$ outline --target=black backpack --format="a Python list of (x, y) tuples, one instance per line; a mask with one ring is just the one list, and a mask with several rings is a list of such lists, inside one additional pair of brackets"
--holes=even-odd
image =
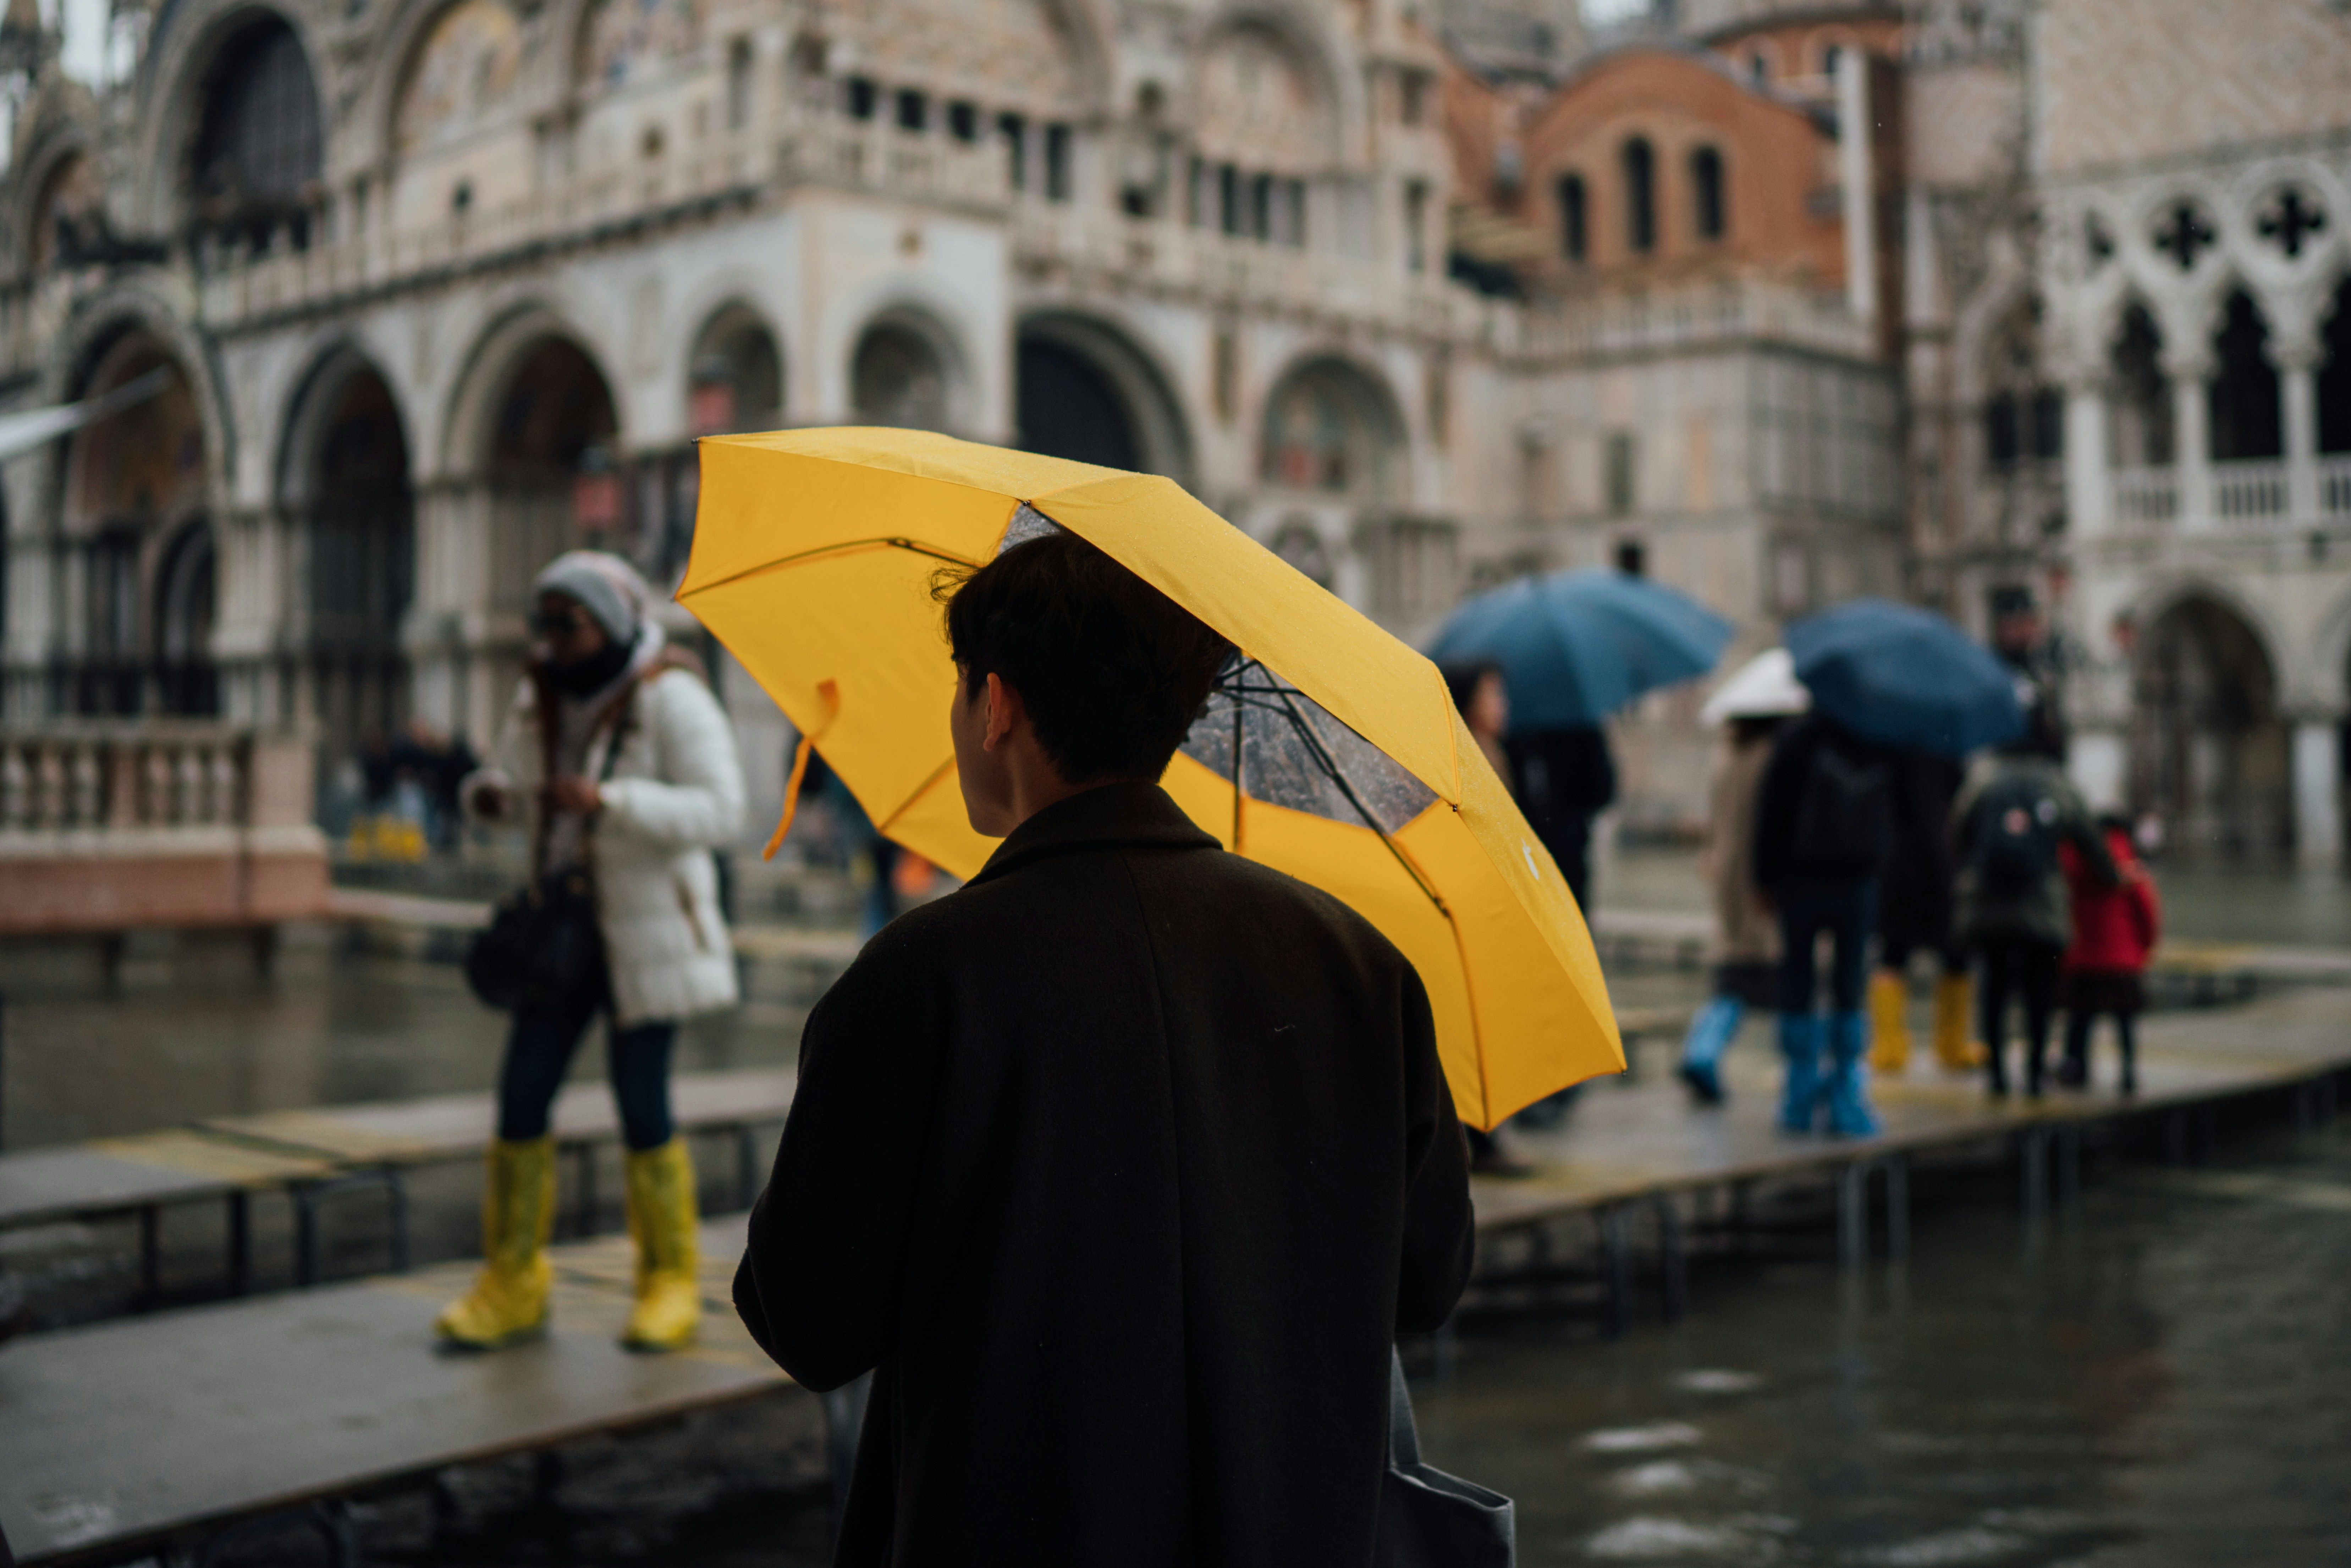
[(1893, 831), (1893, 796), (1890, 768), (1883, 758), (1853, 756), (1830, 740), (1814, 747), (1799, 799), (1791, 859), (1799, 870), (1855, 875), (1875, 875), (1890, 850)]
[(1994, 779), (1977, 800), (1970, 856), (1980, 890), (1993, 897), (2018, 897), (2036, 888), (2056, 870), (2061, 807), (2044, 782), (2028, 774), (2013, 774)]

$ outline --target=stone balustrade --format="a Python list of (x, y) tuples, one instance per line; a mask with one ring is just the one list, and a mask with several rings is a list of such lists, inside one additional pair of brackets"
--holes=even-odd
[(112, 932), (138, 926), (259, 925), (324, 911), (327, 893), (326, 843), (312, 823), (312, 746), (308, 737), (203, 721), (61, 722), (32, 727), (0, 727), (0, 933)]
[(1527, 310), (1520, 319), (1514, 350), (1527, 359), (1546, 360), (1648, 350), (1739, 340), (1761, 340), (1787, 343), (1850, 358), (1875, 359), (1878, 350), (1872, 328), (1845, 310), (1842, 295), (1824, 296), (1766, 280), (1750, 279), (1633, 295), (1610, 295), (1566, 301), (1554, 308)]

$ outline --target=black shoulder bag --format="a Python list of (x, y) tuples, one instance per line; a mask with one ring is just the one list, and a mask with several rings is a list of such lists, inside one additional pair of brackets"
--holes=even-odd
[[(553, 812), (542, 805), (532, 847), (530, 881), (495, 906), (489, 925), (473, 937), (465, 957), (465, 977), (476, 996), (491, 1008), (508, 1010), (570, 997), (591, 979), (603, 955), (592, 876), (593, 816), (584, 825), (580, 864), (555, 873), (546, 872), (545, 862)], [(612, 730), (596, 781), (609, 782), (632, 725), (635, 683), (617, 697)], [(541, 683), (542, 779), (550, 785), (556, 774), (556, 723), (553, 694)]]
[(1510, 1499), (1433, 1468), (1421, 1459), (1411, 1403), (1400, 1356), (1392, 1351), (1389, 1455), (1381, 1491), (1374, 1568), (1513, 1568), (1515, 1562), (1514, 1506)]

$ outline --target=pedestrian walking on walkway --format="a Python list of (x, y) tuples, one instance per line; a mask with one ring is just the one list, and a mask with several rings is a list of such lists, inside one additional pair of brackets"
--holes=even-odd
[(796, 1098), (736, 1282), (736, 1302), (756, 1340), (805, 1386), (826, 1391), (875, 1371), (834, 1561), (844, 1564), (1079, 1563), (1269, 1568), (1372, 1563), (1386, 1453), (1393, 1337), (1440, 1325), (1464, 1287), (1472, 1251), (1466, 1157), (1420, 978), (1392, 944), (1334, 898), (1218, 847), (1157, 785), (1230, 649), (1218, 635), (1075, 533), (1020, 541), (943, 592), (957, 679), (948, 718), (970, 823), (1004, 841), (962, 890), (904, 914), (868, 944), (808, 1020)]
[(2160, 936), (2160, 904), (2154, 879), (2136, 852), (2127, 819), (2107, 814), (2097, 824), (2118, 879), (2115, 885), (2100, 885), (2086, 860), (2070, 841), (2059, 849), (2072, 904), (2073, 939), (2064, 957), (2063, 983), (2067, 1019), (2064, 1059), (2057, 1071), (2058, 1082), (2069, 1088), (2087, 1088), (2090, 1080), (2089, 1051), (2091, 1033), (2101, 1014), (2114, 1018), (2120, 1056), (2119, 1089), (2126, 1094), (2137, 1092), (2135, 1022), (2144, 1005), (2143, 972)]
[(1978, 1065), (1983, 1054), (1972, 1039), (1971, 988), (1967, 950), (1953, 933), (1953, 903), (1957, 866), (1951, 842), (1951, 808), (1966, 773), (1959, 761), (1935, 753), (1900, 752), (1892, 758), (1895, 811), (1894, 841), (1881, 882), (1878, 921), (1879, 954), (1869, 993), (1872, 1042), (1870, 1064), (1875, 1072), (1905, 1071), (1911, 1052), (1908, 1023), (1909, 968), (1914, 955), (1925, 951), (1937, 958), (1932, 1043), (1937, 1059), (1947, 1070), (1965, 1071)]
[[(550, 1272), (545, 1255), (557, 1197), (550, 1109), (580, 1040), (599, 1012), (608, 1017), (607, 1061), (625, 1137), (627, 1218), (637, 1247), (636, 1301), (623, 1339), (631, 1347), (663, 1351), (689, 1343), (699, 1320), (696, 1198), (691, 1158), (673, 1125), (667, 1080), (678, 1021), (737, 1001), (736, 967), (712, 852), (739, 832), (745, 791), (731, 727), (692, 656), (666, 645), (642, 579), (618, 556), (578, 550), (558, 558), (536, 580), (533, 627), (541, 641), (488, 768), (468, 780), (465, 799), (478, 818), (524, 824), (533, 841), (538, 936), (527, 948), (497, 946), (498, 926), (468, 964), (478, 990), (509, 996), (514, 1014), (499, 1079), (497, 1136), (487, 1155), (483, 1269), (470, 1292), (442, 1312), (435, 1327), (448, 1343), (489, 1349), (539, 1332), (546, 1323)], [(478, 970), (530, 968), (530, 979)]]
[[(1879, 1129), (1865, 1081), (1866, 1026), (1861, 1010), (1881, 867), (1890, 846), (1894, 810), (1890, 759), (1817, 709), (1790, 727), (1776, 743), (1762, 779), (1756, 824), (1756, 879), (1776, 909), (1780, 927), (1779, 1029), (1785, 1070), (1780, 1126), (1792, 1134), (1813, 1132), (1824, 1114), (1828, 1132), (1844, 1136), (1866, 1136)], [(1823, 932), (1833, 939), (1829, 1012), (1816, 1016), (1816, 943)]]
[(2072, 936), (2067, 879), (2059, 846), (2071, 843), (2091, 884), (2106, 889), (2116, 883), (2115, 864), (2086, 808), (2063, 770), (2064, 739), (2044, 706), (2033, 709), (2023, 736), (1991, 757), (1964, 788), (1953, 810), (1959, 856), (1957, 926), (1980, 964), (1980, 1021), (1990, 1092), (2004, 1096), (2010, 1089), (2003, 1044), (2011, 995), (2022, 1001), (2025, 1024), (2025, 1092), (2037, 1097), (2043, 1092), (2048, 1036), (2063, 956)]
[(1713, 898), (1716, 927), (1712, 997), (1698, 1012), (1685, 1039), (1678, 1073), (1698, 1104), (1720, 1103), (1725, 1097), (1719, 1060), (1738, 1036), (1749, 1008), (1776, 1008), (1780, 947), (1778, 925), (1771, 904), (1756, 880), (1755, 824), (1761, 779), (1780, 732), (1809, 706), (1808, 695), (1794, 679), (1786, 651), (1773, 648), (1744, 665), (1708, 701), (1702, 716), (1724, 727), (1711, 787), (1710, 809), (1702, 870)]

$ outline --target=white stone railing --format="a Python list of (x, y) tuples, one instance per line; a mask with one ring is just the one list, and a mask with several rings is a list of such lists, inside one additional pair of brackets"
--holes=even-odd
[(250, 826), (255, 798), (249, 784), (257, 736), (247, 727), (196, 720), (0, 728), (0, 834)]
[(1477, 298), (1429, 273), (1411, 274), (1399, 260), (1350, 255), (1231, 235), (1165, 218), (1137, 218), (1110, 210), (1029, 200), (1015, 208), (1014, 239), (1017, 256), (1029, 267), (1106, 276), (1155, 289), (1193, 292), (1341, 316), (1366, 317), (1436, 329), (1476, 331), (1489, 312)]
[(229, 264), (204, 281), (202, 298), (206, 320), (219, 327), (292, 309), (309, 308), (415, 277), (494, 263), (507, 256), (588, 238), (613, 225), (733, 196), (747, 197), (771, 183), (835, 185), (930, 204), (1000, 208), (1008, 198), (1003, 150), (990, 141), (967, 147), (946, 138), (910, 136), (879, 122), (862, 125), (814, 116), (771, 137), (747, 133), (709, 140), (623, 169), (591, 171), (500, 207), (474, 209), (433, 223)]
[(1522, 313), (1516, 350), (1529, 358), (1552, 358), (1640, 350), (1742, 339), (1760, 339), (1793, 343), (1846, 356), (1875, 357), (1878, 347), (1872, 329), (1844, 308), (1842, 294), (1827, 296), (1757, 279), (1743, 282), (1571, 300), (1551, 309), (1531, 308)]
[(2315, 494), (2320, 517), (2331, 520), (2351, 519), (2351, 455), (2321, 457), (2316, 464)]
[(2120, 468), (2110, 472), (2110, 517), (2119, 526), (2171, 525), (2179, 516), (2179, 487), (2176, 470), (2168, 465)]
[(2285, 517), (2290, 510), (2290, 488), (2287, 465), (2282, 461), (2258, 460), (2218, 463), (2211, 466), (2213, 516), (2229, 524), (2262, 523)]

